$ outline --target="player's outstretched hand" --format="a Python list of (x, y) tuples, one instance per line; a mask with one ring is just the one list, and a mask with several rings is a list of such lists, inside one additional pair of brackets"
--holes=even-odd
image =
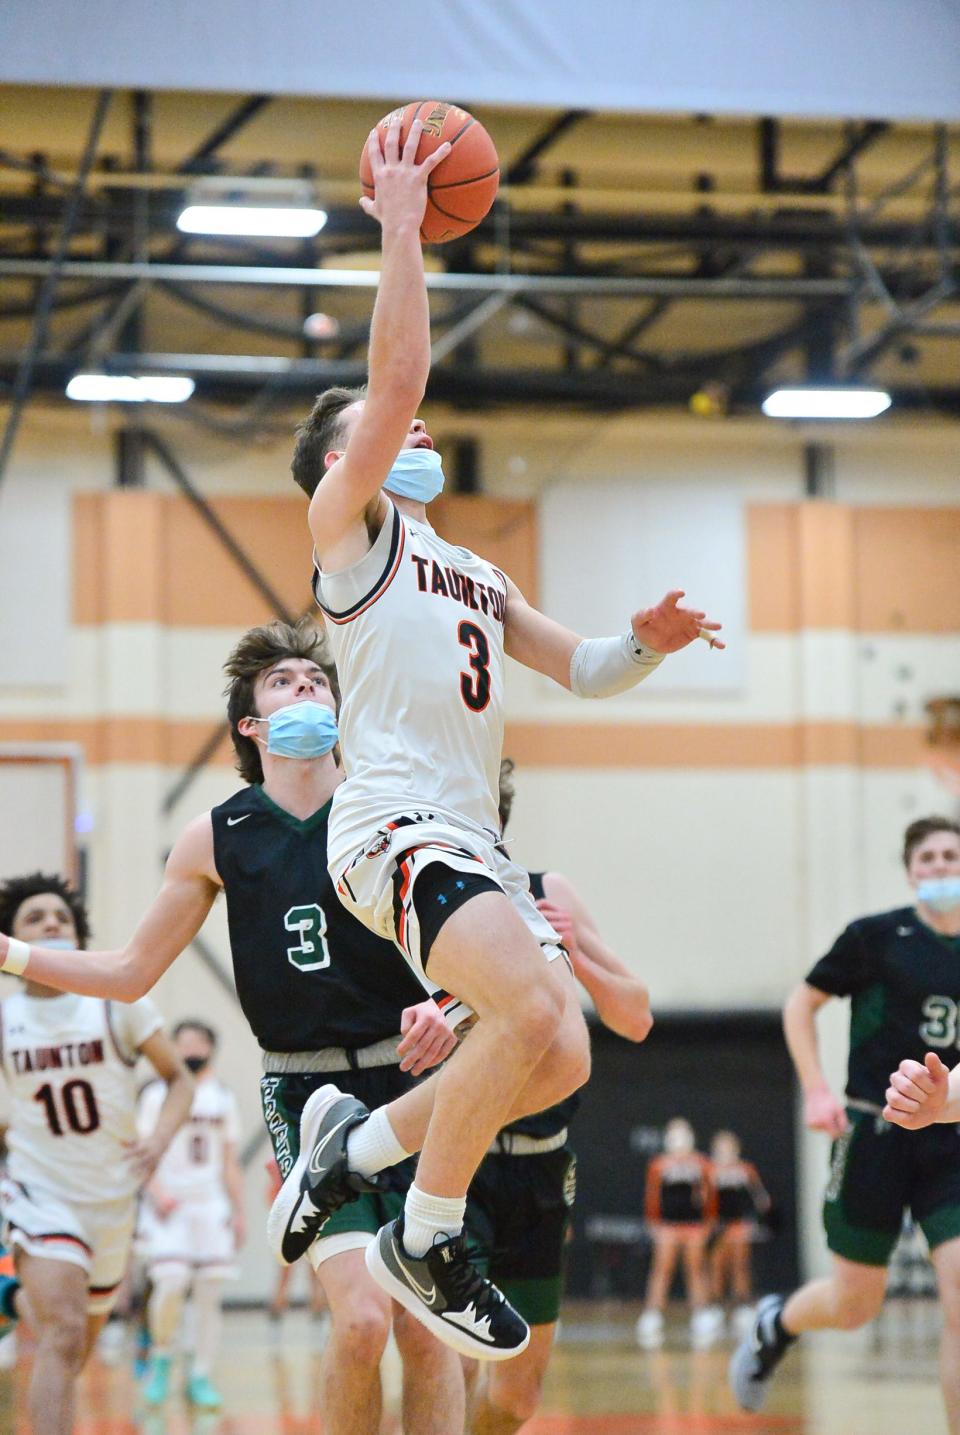
[(450, 152), (452, 146), (446, 141), (417, 165), (416, 154), (423, 127), (422, 121), (414, 119), (401, 152), (399, 141), (400, 131), (400, 117), (398, 113), (389, 124), (381, 151), (379, 126), (370, 132), (367, 143), (367, 154), (374, 183), (374, 197), (362, 196), (359, 202), (365, 213), (377, 220), (384, 229), (407, 221), (419, 228), (426, 208), (428, 176)]
[(431, 999), (405, 1009), (402, 1014), (400, 1024), (402, 1039), (397, 1048), (397, 1053), (400, 1058), (400, 1070), (418, 1076), (445, 1059), (457, 1045), (457, 1037), (448, 1025), (435, 1001)]
[(571, 913), (565, 908), (558, 906), (547, 898), (543, 898), (536, 901), (536, 906), (557, 933), (571, 958), (579, 954), (575, 923)]
[(809, 1129), (825, 1132), (834, 1140), (848, 1130), (848, 1122), (844, 1106), (827, 1087), (823, 1086), (811, 1089), (804, 1096), (804, 1122)]
[(127, 1156), (141, 1185), (145, 1184), (153, 1175), (165, 1148), (161, 1146), (151, 1137), (124, 1143), (126, 1148)]
[(899, 1068), (891, 1074), (883, 1115), (886, 1120), (910, 1130), (920, 1129), (934, 1123), (940, 1118), (949, 1098), (949, 1070), (935, 1053), (928, 1052), (923, 1063), (908, 1059), (901, 1062)]
[(704, 612), (679, 606), (679, 600), (685, 596), (683, 590), (672, 590), (654, 607), (642, 610), (634, 614), (630, 622), (636, 641), (659, 653), (669, 654), (680, 650), (701, 637), (713, 648), (724, 649), (726, 644), (717, 636), (722, 625), (707, 618)]

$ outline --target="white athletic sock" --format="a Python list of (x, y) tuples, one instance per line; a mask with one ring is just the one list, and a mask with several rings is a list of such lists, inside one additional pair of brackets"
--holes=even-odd
[(386, 1107), (379, 1107), (373, 1111), (369, 1117), (351, 1130), (347, 1139), (347, 1159), (349, 1170), (369, 1179), (380, 1171), (405, 1159), (411, 1154), (399, 1142), (390, 1124)]
[(410, 1186), (405, 1200), (403, 1240), (404, 1247), (411, 1256), (422, 1257), (431, 1249), (437, 1236), (445, 1239), (459, 1235), (463, 1228), (466, 1198), (444, 1198), (431, 1195), (421, 1190), (415, 1183)]
[(221, 1306), (223, 1279), (198, 1275), (194, 1283), (193, 1295), (196, 1323), (194, 1350), (191, 1372), (193, 1376), (210, 1376), (218, 1353), (221, 1328)]

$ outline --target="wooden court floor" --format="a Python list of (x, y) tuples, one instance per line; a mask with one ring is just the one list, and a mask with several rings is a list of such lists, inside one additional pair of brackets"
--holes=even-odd
[[(679, 1315), (664, 1351), (641, 1353), (632, 1343), (634, 1308), (571, 1306), (564, 1314), (562, 1334), (550, 1372), (542, 1413), (526, 1426), (523, 1435), (915, 1435), (940, 1435), (945, 1429), (936, 1376), (937, 1309), (928, 1302), (892, 1302), (870, 1331), (844, 1336), (818, 1335), (790, 1355), (763, 1415), (749, 1416), (736, 1410), (724, 1384), (728, 1343), (706, 1352), (690, 1352)], [(253, 1311), (228, 1314), (217, 1380), (227, 1400), (222, 1414), (192, 1416), (180, 1400), (172, 1400), (164, 1412), (143, 1414), (127, 1360), (111, 1368), (95, 1358), (83, 1378), (77, 1435), (313, 1435), (324, 1435), (316, 1398), (319, 1362), (317, 1327), (298, 1311), (287, 1317), (280, 1340), (272, 1337), (265, 1317)], [(25, 1361), (13, 1372), (0, 1371), (0, 1435), (29, 1435), (22, 1402), (27, 1365)], [(384, 1366), (388, 1401), (383, 1435), (398, 1435), (399, 1364), (390, 1353)]]

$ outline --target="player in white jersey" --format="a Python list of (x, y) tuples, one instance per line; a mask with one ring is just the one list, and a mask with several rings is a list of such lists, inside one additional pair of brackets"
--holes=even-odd
[(495, 1287), (480, 1278), (466, 1258), (461, 1231), (467, 1186), (495, 1133), (511, 1120), (559, 1101), (583, 1082), (590, 1066), (587, 1033), (558, 938), (530, 899), (526, 879), (502, 851), (497, 813), (505, 653), (585, 698), (621, 693), (699, 635), (721, 647), (703, 613), (679, 608), (680, 591), (635, 614), (621, 637), (586, 641), (531, 608), (505, 574), (470, 551), (440, 540), (426, 519), (426, 505), (443, 487), (441, 462), (417, 413), (430, 363), (430, 328), (419, 233), (429, 173), (448, 151), (444, 144), (419, 166), (414, 162), (422, 128), (416, 120), (400, 153), (398, 117), (391, 118), (382, 155), (378, 131), (368, 141), (376, 197), (360, 203), (382, 226), (382, 264), (370, 338), (368, 388), (364, 393), (336, 390), (321, 396), (298, 434), (293, 477), (311, 498), (309, 516), (315, 548), (316, 586), (342, 688), (340, 735), (347, 779), (335, 795), (329, 837), (330, 870), (342, 902), (367, 926), (394, 941), (421, 978), (456, 995), (478, 1014), (477, 1026), (434, 1083), (404, 1096), (349, 1131), (330, 1097), (304, 1112), (302, 1151), (277, 1199), (268, 1229), (281, 1260), (295, 1259), (317, 1235), (326, 1214), (344, 1199), (342, 1164), (367, 1177), (422, 1146), (417, 1176), (399, 1220), (385, 1227), (367, 1250), (368, 1268), (383, 1288), (453, 1347), (482, 1359), (506, 1359), (525, 1348), (530, 1330)]
[[(147, 1405), (161, 1405), (168, 1399), (172, 1348), (179, 1328), (187, 1292), (192, 1290), (196, 1322), (187, 1387), (189, 1403), (200, 1409), (217, 1409), (223, 1402), (210, 1377), (220, 1341), (222, 1283), (236, 1274), (234, 1256), (244, 1237), (243, 1180), (238, 1154), (240, 1134), (236, 1097), (215, 1075), (211, 1065), (216, 1046), (216, 1033), (205, 1022), (193, 1019), (180, 1021), (173, 1031), (174, 1044), (197, 1083), (188, 1120), (173, 1139), (146, 1190), (145, 1243), (152, 1288), (148, 1310), (152, 1355), (145, 1390)], [(155, 1128), (166, 1092), (160, 1082), (148, 1086), (141, 1096), (138, 1125), (142, 1135), (149, 1136)]]
[[(73, 1429), (74, 1384), (112, 1305), (126, 1267), (134, 1226), (137, 1194), (189, 1110), (193, 1083), (171, 1041), (163, 1033), (161, 1016), (147, 998), (128, 1004), (65, 994), (31, 981), (0, 1004), (0, 1059), (10, 1093), (7, 1175), (1, 1193), (6, 1241), (14, 1251), (18, 1276), (28, 1300), (38, 1344), (29, 1394), (30, 1426), (35, 1435), (68, 1435)], [(58, 876), (35, 873), (0, 885), (0, 926), (22, 941), (41, 941), (53, 946), (86, 946), (87, 916), (78, 895)], [(169, 1085), (161, 1115), (151, 1139), (137, 1141), (135, 1065), (143, 1054)]]

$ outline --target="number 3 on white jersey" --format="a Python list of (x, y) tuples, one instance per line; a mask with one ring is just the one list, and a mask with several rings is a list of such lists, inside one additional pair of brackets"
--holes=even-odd
[(330, 953), (326, 938), (327, 920), (322, 908), (315, 903), (295, 906), (288, 910), (284, 918), (284, 924), (287, 931), (299, 935), (299, 944), (287, 948), (288, 961), (302, 971), (312, 971), (327, 968), (330, 964)]

